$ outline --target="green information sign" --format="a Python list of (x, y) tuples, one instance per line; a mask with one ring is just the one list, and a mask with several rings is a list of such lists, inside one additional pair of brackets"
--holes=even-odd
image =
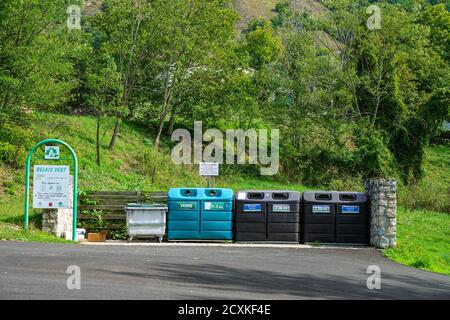
[[(56, 139), (46, 139), (36, 144), (29, 152), (26, 161), (25, 189), (24, 210), (24, 229), (28, 231), (29, 225), (29, 201), (30, 195), (29, 191), (30, 185), (30, 172), (32, 156), (41, 146), (48, 144), (52, 144), (52, 146), (45, 146), (44, 155), (44, 160), (69, 160), (67, 159), (61, 159), (58, 145), (53, 147), (53, 144), (63, 145), (69, 150), (73, 164), (73, 211), (72, 240), (77, 241), (77, 235), (76, 231), (77, 225), (77, 190), (78, 168), (78, 162), (76, 154), (70, 145), (63, 141)], [(53, 197), (63, 190), (64, 186), (60, 183), (55, 183), (53, 178), (48, 175), (50, 173), (60, 172), (60, 170), (66, 170), (61, 167), (53, 166), (36, 166), (35, 169), (43, 176), (39, 177), (33, 177), (33, 187), (36, 189), (37, 185), (34, 183), (41, 181), (40, 186), (40, 190), (35, 190), (37, 207), (53, 207)], [(55, 202), (55, 207), (65, 207), (64, 201)], [(52, 198), (45, 204), (44, 202), (46, 193)], [(56, 192), (49, 192), (52, 187), (55, 187)], [(44, 198), (39, 195), (39, 193), (44, 194)], [(40, 200), (42, 204), (38, 204)]]
[(176, 205), (177, 209), (184, 210), (195, 210), (196, 208), (196, 202), (177, 202)]
[(60, 156), (60, 153), (59, 146), (45, 146), (45, 160), (58, 160)]

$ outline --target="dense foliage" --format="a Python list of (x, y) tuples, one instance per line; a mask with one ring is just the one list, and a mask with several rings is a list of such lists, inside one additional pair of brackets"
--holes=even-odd
[[(101, 119), (108, 116), (116, 119), (115, 129), (110, 138), (109, 149), (113, 150), (123, 120), (139, 123), (154, 134), (154, 147), (167, 144), (171, 133), (177, 127), (192, 129), (194, 120), (203, 120), (203, 127), (228, 128), (276, 128), (281, 130), (281, 175), (292, 181), (325, 185), (337, 180), (384, 176), (398, 177), (408, 184), (421, 180), (425, 145), (441, 133), (442, 122), (449, 117), (450, 49), (450, 14), (445, 3), (431, 3), (419, 0), (399, 1), (322, 1), (324, 14), (295, 11), (289, 2), (277, 4), (272, 21), (258, 19), (251, 22), (242, 34), (237, 34), (235, 27), (238, 17), (229, 0), (135, 0), (86, 1), (81, 30), (68, 30), (66, 22), (68, 5), (83, 2), (54, 0), (2, 0), (0, 4), (0, 162), (18, 167), (30, 142), (26, 123), (36, 110), (94, 114), (97, 118), (97, 163), (101, 166)], [(377, 4), (381, 9), (381, 28), (372, 30), (367, 27), (369, 4)], [(87, 11), (96, 5), (98, 10)]]

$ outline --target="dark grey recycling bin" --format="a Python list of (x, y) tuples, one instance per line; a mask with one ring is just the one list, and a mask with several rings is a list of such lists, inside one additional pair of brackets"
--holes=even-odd
[(342, 243), (351, 244), (368, 244), (370, 237), (370, 209), (368, 196), (364, 193), (354, 192), (334, 192), (320, 191), (318, 192), (305, 192), (303, 195), (303, 222), (302, 229), (304, 242)]
[(235, 241), (250, 241), (285, 242), (298, 243), (300, 240), (300, 209), (301, 193), (294, 191), (281, 191), (263, 190), (261, 191), (250, 190), (246, 191), (240, 191), (235, 194)]
[(334, 243), (336, 240), (335, 231), (336, 219), (335, 215), (336, 211), (336, 207), (335, 203), (336, 199), (336, 193), (334, 192), (319, 191), (319, 192), (314, 191), (312, 192), (307, 192), (303, 193), (303, 224), (302, 226), (303, 242), (313, 242)]
[(369, 244), (370, 240), (370, 209), (368, 196), (364, 193), (352, 192), (338, 192), (336, 202), (336, 243), (343, 243)]

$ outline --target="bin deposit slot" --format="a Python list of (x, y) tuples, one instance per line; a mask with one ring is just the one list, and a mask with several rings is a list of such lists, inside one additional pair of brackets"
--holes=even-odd
[(315, 199), (318, 200), (324, 200), (328, 201), (332, 198), (330, 193), (317, 193), (319, 194), (315, 194)]
[(341, 201), (355, 201), (356, 199), (356, 195), (354, 194), (340, 194), (339, 197)]
[(289, 198), (289, 194), (287, 193), (273, 193), (273, 199), (280, 200), (287, 200)]
[(264, 198), (264, 194), (262, 193), (257, 193), (251, 192), (249, 193), (248, 194), (248, 198), (251, 199), (262, 199)]

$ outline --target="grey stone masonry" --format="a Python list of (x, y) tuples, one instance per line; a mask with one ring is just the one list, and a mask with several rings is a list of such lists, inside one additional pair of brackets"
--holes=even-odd
[(73, 176), (70, 177), (69, 196), (69, 209), (44, 209), (43, 213), (42, 222), (42, 230), (53, 234), (59, 237), (64, 237), (66, 233), (72, 233), (73, 209), (73, 196), (72, 192), (73, 188)]
[(396, 196), (397, 188), (397, 183), (395, 180), (383, 179), (372, 179), (367, 181), (366, 182), (366, 190), (370, 198), (371, 206), (371, 222), (370, 239), (371, 245), (382, 249), (396, 247), (396, 226), (397, 222), (396, 218), (397, 202)]

